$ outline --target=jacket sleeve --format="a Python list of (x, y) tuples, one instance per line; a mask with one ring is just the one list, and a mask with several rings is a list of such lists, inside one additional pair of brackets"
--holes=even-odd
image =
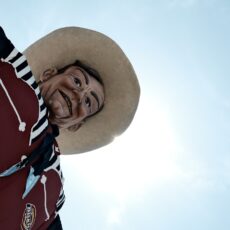
[(7, 38), (4, 32), (4, 31), (0, 25), (0, 58), (3, 58), (4, 59), (13, 51), (14, 47), (10, 40)]

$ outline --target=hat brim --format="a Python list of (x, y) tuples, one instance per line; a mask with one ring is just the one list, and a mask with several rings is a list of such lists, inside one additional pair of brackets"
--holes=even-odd
[(26, 49), (24, 53), (35, 77), (38, 80), (43, 71), (51, 67), (61, 68), (66, 65), (72, 63), (76, 60), (83, 61), (98, 71), (102, 78), (105, 89), (105, 102), (102, 111), (87, 120), (78, 131), (74, 132), (61, 129), (59, 137), (57, 139), (62, 154), (72, 154), (81, 153), (93, 150), (108, 144), (117, 136), (124, 132), (130, 124), (134, 116), (138, 104), (140, 93), (140, 87), (134, 70), (130, 62), (122, 50), (113, 40), (101, 33), (92, 30), (76, 27), (66, 27), (54, 31), (37, 41)]

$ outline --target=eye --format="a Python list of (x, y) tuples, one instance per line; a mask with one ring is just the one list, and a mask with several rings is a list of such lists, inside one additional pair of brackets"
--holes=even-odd
[(75, 83), (77, 87), (81, 87), (81, 81), (77, 78), (75, 76), (74, 80), (74, 84)]
[(88, 96), (85, 100), (85, 105), (86, 103), (87, 107), (90, 107), (91, 106), (91, 102)]

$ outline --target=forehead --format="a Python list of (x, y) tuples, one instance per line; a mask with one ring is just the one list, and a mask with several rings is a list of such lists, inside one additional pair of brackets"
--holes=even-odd
[(90, 86), (91, 90), (97, 93), (99, 97), (102, 102), (104, 101), (104, 88), (102, 84), (94, 77), (89, 74), (86, 70), (78, 66), (69, 66), (65, 71), (66, 73), (70, 73), (74, 75), (84, 79), (85, 83)]
[(65, 72), (70, 73), (79, 73), (86, 78), (86, 82), (87, 81), (90, 79), (91, 80), (92, 78), (92, 81), (96, 81), (98, 84), (102, 85), (96, 78), (87, 72), (88, 71), (83, 68), (78, 66), (72, 66), (68, 67), (65, 71)]
[(71, 73), (69, 72), (75, 73), (79, 72), (83, 74), (85, 77), (86, 78), (90, 78), (94, 77), (92, 76), (87, 72), (88, 71), (83, 68), (78, 66), (71, 66), (69, 67), (64, 71), (69, 73)]

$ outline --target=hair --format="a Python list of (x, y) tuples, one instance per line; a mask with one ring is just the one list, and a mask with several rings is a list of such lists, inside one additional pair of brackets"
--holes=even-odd
[(97, 70), (96, 70), (85, 63), (79, 60), (76, 60), (74, 63), (70, 64), (67, 65), (59, 69), (58, 70), (58, 74), (65, 72), (65, 70), (72, 66), (80, 67), (81, 68), (86, 71), (89, 75), (93, 77), (103, 86), (104, 86), (102, 79), (100, 75)]

